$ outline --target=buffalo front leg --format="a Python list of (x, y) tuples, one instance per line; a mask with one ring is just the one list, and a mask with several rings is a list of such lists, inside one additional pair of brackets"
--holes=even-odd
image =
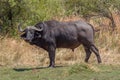
[(49, 67), (55, 67), (55, 47), (53, 46), (49, 46), (49, 50), (48, 51), (50, 62)]

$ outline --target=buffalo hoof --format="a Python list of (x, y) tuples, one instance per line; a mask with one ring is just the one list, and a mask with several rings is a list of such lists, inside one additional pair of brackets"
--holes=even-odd
[(102, 58), (98, 59), (98, 64), (102, 63), (101, 59)]
[(83, 61), (86, 63), (88, 63), (88, 60)]
[(55, 68), (55, 66), (48, 66), (48, 68)]

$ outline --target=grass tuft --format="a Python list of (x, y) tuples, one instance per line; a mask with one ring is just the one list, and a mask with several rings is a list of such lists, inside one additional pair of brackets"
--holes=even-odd
[(74, 64), (74, 65), (70, 67), (69, 71), (68, 71), (70, 75), (73, 74), (74, 74), (77, 73), (75, 74), (82, 72), (94, 72), (99, 71), (98, 68), (97, 68), (94, 66), (88, 64), (82, 63), (84, 64)]

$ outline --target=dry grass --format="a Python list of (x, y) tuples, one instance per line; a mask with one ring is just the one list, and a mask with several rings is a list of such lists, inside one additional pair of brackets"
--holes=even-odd
[(120, 34), (118, 33), (112, 33), (108, 31), (104, 32), (102, 32), (100, 33), (98, 38), (96, 40), (97, 46), (99, 46), (100, 53), (104, 64), (120, 64), (119, 60), (120, 56), (120, 52), (119, 54), (120, 50), (120, 40), (119, 42), (120, 38)]
[[(0, 43), (0, 66), (12, 65), (13, 66), (47, 66), (49, 64), (49, 60), (47, 52), (42, 49), (35, 46), (32, 46), (22, 40), (15, 39), (5, 37), (7, 38), (1, 38)], [(101, 28), (101, 31), (96, 33), (95, 38), (95, 42), (100, 51), (100, 53), (102, 60), (103, 63), (101, 64), (120, 64), (119, 60), (120, 60), (120, 32), (119, 24), (116, 25), (118, 26), (115, 31), (111, 33), (112, 32), (107, 29), (105, 29)], [(57, 49), (56, 60), (56, 65), (70, 65), (72, 64), (84, 62), (85, 54), (84, 50), (83, 50), (82, 46), (81, 46), (76, 49), (75, 48), (75, 52), (70, 51), (72, 50), (66, 49)], [(90, 58), (89, 63), (97, 63), (96, 57), (93, 53), (92, 56)], [(67, 18), (63, 19), (60, 20), (64, 21), (68, 21), (69, 19)], [(78, 20), (78, 16), (76, 19), (74, 16), (73, 20)], [(71, 17), (70, 18), (70, 20), (72, 20)], [(116, 21), (116, 23), (120, 23), (118, 22)]]
[[(18, 40), (10, 38), (5, 38), (1, 40), (0, 41), (0, 64), (1, 66), (5, 65), (6, 67), (6, 65), (21, 66), (47, 66), (49, 64), (49, 60), (47, 52), (42, 49), (35, 46), (32, 46), (27, 43), (26, 42), (22, 40)], [(56, 64), (72, 64), (76, 62), (76, 61), (80, 61), (82, 60), (82, 56), (84, 56), (78, 53), (82, 53), (80, 51), (76, 49), (74, 53), (70, 50), (64, 49), (57, 49), (56, 60)], [(80, 55), (79, 56), (79, 57), (76, 56)], [(77, 53), (79, 54), (76, 54)], [(78, 59), (79, 58), (81, 59)]]

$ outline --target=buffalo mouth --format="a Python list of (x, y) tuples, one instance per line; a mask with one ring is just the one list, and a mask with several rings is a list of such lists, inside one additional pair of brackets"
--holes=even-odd
[(32, 41), (32, 39), (29, 39), (25, 37), (24, 38), (22, 34), (21, 36), (21, 40), (22, 39), (27, 42), (31, 43)]
[(22, 38), (27, 42), (31, 42), (32, 41), (26, 38)]

